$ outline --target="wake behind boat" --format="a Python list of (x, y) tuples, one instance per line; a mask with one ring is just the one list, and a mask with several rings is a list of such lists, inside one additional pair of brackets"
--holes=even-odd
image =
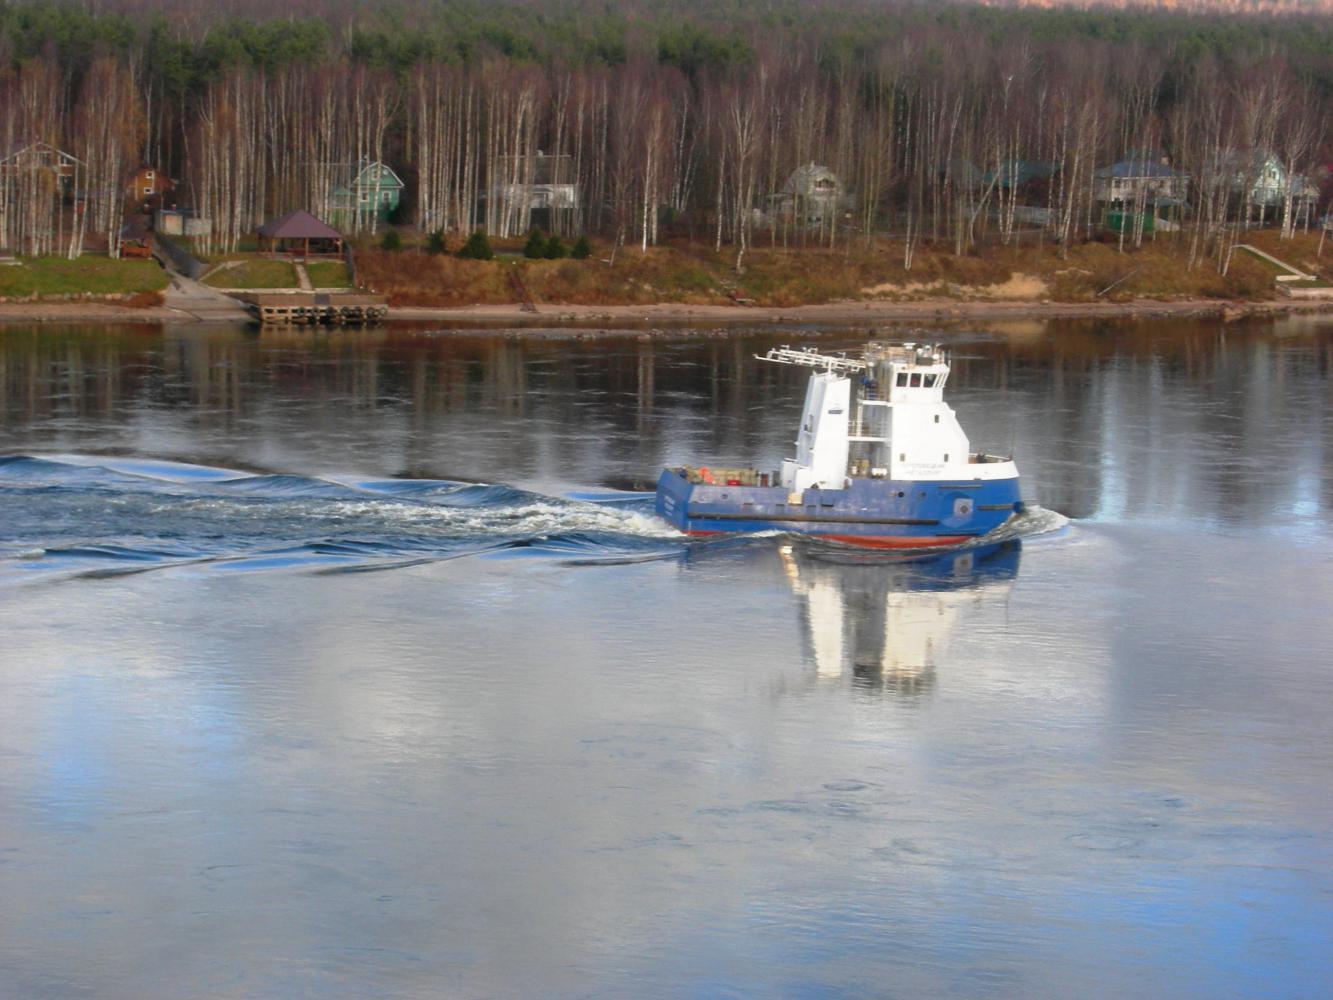
[(816, 368), (808, 384), (795, 455), (774, 472), (689, 466), (664, 469), (657, 484), (655, 509), (664, 519), (690, 535), (764, 531), (798, 532), (870, 547), (917, 548), (953, 545), (986, 534), (1023, 511), (1018, 472), (1012, 458), (974, 452), (951, 407), (942, 400), (950, 369), (948, 355), (937, 345), (868, 343), (860, 359), (783, 346), (755, 356), (761, 360)]

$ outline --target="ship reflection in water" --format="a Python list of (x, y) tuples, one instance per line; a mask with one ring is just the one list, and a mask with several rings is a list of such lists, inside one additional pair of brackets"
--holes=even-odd
[(821, 680), (851, 677), (858, 687), (889, 692), (909, 698), (927, 693), (934, 688), (937, 664), (945, 655), (954, 632), (965, 624), (967, 608), (1007, 598), (1018, 571), (1022, 543), (1015, 540), (923, 557), (851, 552), (818, 545), (785, 545), (779, 550), (783, 566), (796, 594), (802, 598), (808, 653)]

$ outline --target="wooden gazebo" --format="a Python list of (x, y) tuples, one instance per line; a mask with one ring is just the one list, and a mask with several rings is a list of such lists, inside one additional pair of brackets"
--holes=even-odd
[(274, 220), (270, 220), (258, 228), (260, 250), (281, 253), (300, 253), (306, 256), (313, 254), (338, 254), (342, 251), (343, 237), (339, 232), (306, 211), (298, 209)]

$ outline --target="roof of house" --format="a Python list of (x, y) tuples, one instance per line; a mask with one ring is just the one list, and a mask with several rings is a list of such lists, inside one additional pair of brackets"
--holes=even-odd
[(23, 153), (35, 149), (43, 149), (53, 152), (74, 162), (82, 164), (82, 160), (44, 140), (38, 139), (27, 139), (17, 141), (7, 148), (0, 149), (0, 162), (5, 162), (16, 158)]
[(1002, 162), (998, 171), (989, 170), (984, 174), (984, 182), (988, 184), (993, 181), (999, 186), (1005, 188), (1022, 186), (1032, 181), (1041, 180), (1052, 177), (1059, 169), (1059, 164), (1051, 161), (1019, 160)]
[(1093, 173), (1098, 178), (1174, 178), (1187, 176), (1184, 172), (1175, 169), (1157, 160), (1143, 159), (1126, 159), (1105, 167), (1100, 168)]
[(270, 220), (259, 227), (258, 234), (271, 239), (342, 239), (341, 234), (305, 210), (297, 209), (275, 220)]
[(955, 157), (948, 161), (948, 171), (954, 181), (959, 184), (970, 187), (980, 186), (987, 178), (987, 174), (971, 160), (964, 157)]
[[(347, 189), (376, 185), (381, 188), (402, 188), (406, 185), (393, 169), (381, 162), (363, 159), (354, 163), (331, 164), (331, 185), (336, 188)], [(378, 173), (366, 176), (375, 167), (379, 168)]]
[(811, 162), (796, 168), (791, 174), (782, 188), (782, 193), (787, 194), (804, 193), (820, 180), (831, 180), (835, 186), (840, 186), (840, 180), (828, 167)]
[(568, 154), (548, 154), (538, 151), (534, 156), (528, 157), (499, 156), (499, 169), (495, 178), (495, 183), (502, 185), (516, 184), (521, 185), (546, 185), (574, 186), (578, 180), (573, 175), (573, 157)]
[(1245, 151), (1232, 148), (1221, 151), (1215, 163), (1221, 168), (1256, 175), (1271, 167), (1280, 173), (1285, 173), (1285, 167), (1281, 160), (1270, 151), (1258, 149)]

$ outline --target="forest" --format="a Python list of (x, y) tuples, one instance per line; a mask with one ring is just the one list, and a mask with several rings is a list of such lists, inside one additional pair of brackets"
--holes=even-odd
[[(92, 4), (21, 0), (0, 8), (0, 248), (9, 253), (76, 255), (95, 243), (116, 253), (127, 211), (127, 180), (145, 165), (176, 181), (171, 202), (207, 221), (201, 243), (220, 252), (234, 250), (264, 219), (301, 207), (327, 218), (348, 165), (382, 162), (405, 183), (391, 222), (426, 233), (516, 235), (537, 221), (566, 236), (593, 234), (619, 251), (680, 235), (728, 249), (738, 271), (755, 245), (839, 247), (892, 234), (907, 268), (925, 243), (965, 254), (983, 243), (1035, 238), (1063, 248), (1091, 237), (1112, 218), (1124, 247), (1168, 231), (1193, 266), (1226, 267), (1240, 226), (1264, 220), (1289, 233), (1315, 225), (1327, 206), (1328, 121), (1333, 97), (1333, 17), (1285, 12), (1207, 13), (1152, 9), (1057, 8), (886, 0), (630, 0), (396, 0), (295, 0), (274, 18), (271, 4), (103, 0)], [(20, 153), (38, 142), (65, 154), (65, 172), (37, 168)], [(386, 223), (375, 201), (342, 222), (349, 233), (372, 233)]]

